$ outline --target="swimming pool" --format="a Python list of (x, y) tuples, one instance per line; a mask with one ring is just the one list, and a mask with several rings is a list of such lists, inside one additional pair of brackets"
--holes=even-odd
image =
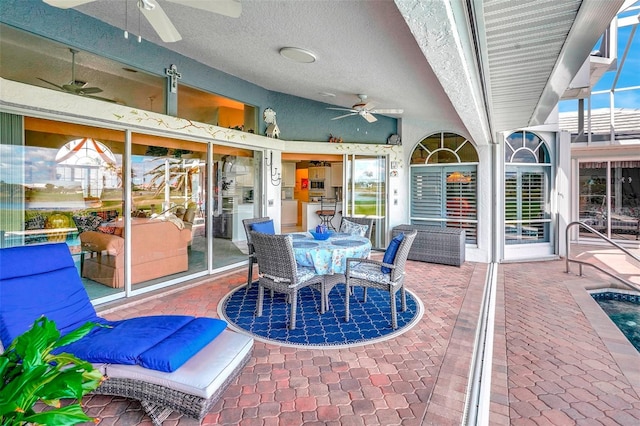
[(638, 351), (640, 352), (640, 294), (625, 291), (616, 289), (605, 289), (590, 293), (593, 298)]

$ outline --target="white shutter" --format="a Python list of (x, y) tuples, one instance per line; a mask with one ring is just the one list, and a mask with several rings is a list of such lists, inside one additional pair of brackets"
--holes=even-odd
[(519, 170), (508, 170), (505, 174), (505, 234), (506, 244), (521, 244), (545, 242), (549, 242), (549, 225), (550, 221), (547, 206), (546, 172), (540, 167), (536, 167), (536, 171), (519, 166)]
[(415, 216), (425, 218), (443, 218), (443, 204), (442, 173), (441, 168), (437, 167), (412, 168), (412, 183), (413, 193), (411, 199), (411, 216)]
[[(463, 166), (458, 164), (445, 166), (429, 166), (411, 167), (411, 223), (445, 227), (461, 228), (466, 230), (466, 243), (477, 244), (477, 177), (476, 166)], [(460, 172), (466, 178), (462, 181), (447, 182), (447, 177), (454, 172)]]
[(446, 188), (447, 194), (446, 207), (447, 227), (452, 227), (465, 229), (467, 241), (475, 243), (477, 240), (477, 179), (475, 167), (462, 167), (458, 166), (453, 169), (450, 167), (444, 169), (448, 176), (453, 171), (459, 172), (465, 177), (464, 181), (452, 182), (446, 182)]

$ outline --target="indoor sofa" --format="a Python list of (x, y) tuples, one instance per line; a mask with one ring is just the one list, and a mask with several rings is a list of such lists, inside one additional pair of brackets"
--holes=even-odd
[(61, 348), (60, 352), (69, 352), (84, 360), (89, 361), (107, 378), (93, 393), (121, 396), (138, 400), (155, 425), (160, 425), (173, 410), (201, 420), (220, 397), (226, 388), (237, 376), (252, 354), (253, 341), (251, 337), (226, 329), (226, 322), (215, 318), (200, 318), (178, 315), (163, 315), (133, 318), (119, 321), (109, 321), (97, 316), (84, 288), (67, 245), (63, 243), (14, 247), (0, 249), (0, 348), (0, 353), (18, 336), (28, 330), (39, 317), (44, 316), (54, 321), (63, 336), (89, 321), (106, 325), (94, 329), (82, 339)]
[[(188, 249), (192, 236), (190, 227), (185, 227), (183, 222), (179, 218), (168, 216), (159, 216), (155, 218), (133, 218), (131, 228), (132, 235), (131, 244), (132, 255), (131, 266), (131, 278), (133, 284), (181, 272), (188, 270)], [(83, 264), (82, 276), (114, 288), (122, 288), (124, 284), (124, 245), (123, 225), (122, 221), (117, 221), (113, 226), (101, 227), (102, 231), (86, 231), (79, 234), (82, 250), (91, 254), (86, 255)]]

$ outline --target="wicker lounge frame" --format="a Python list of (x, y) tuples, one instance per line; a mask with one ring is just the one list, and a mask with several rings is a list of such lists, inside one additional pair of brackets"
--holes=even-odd
[(160, 426), (174, 411), (201, 421), (222, 396), (227, 388), (235, 380), (252, 356), (252, 351), (247, 351), (234, 368), (226, 377), (223, 383), (207, 398), (202, 397), (166, 386), (141, 380), (122, 377), (109, 377), (109, 367), (105, 368), (108, 379), (91, 393), (105, 395), (120, 396), (140, 401), (142, 408), (156, 426)]
[[(229, 385), (234, 382), (252, 355), (254, 341), (252, 337), (227, 329), (222, 325), (221, 332), (212, 339), (196, 344), (200, 349), (190, 353), (187, 360), (169, 369), (151, 369), (138, 364), (122, 364), (107, 362), (93, 362), (94, 367), (102, 373), (106, 380), (91, 393), (118, 396), (138, 400), (155, 425), (160, 425), (174, 411), (196, 419), (200, 421), (221, 397)], [(54, 321), (64, 335), (87, 321), (99, 322), (101, 319), (93, 307), (80, 278), (78, 271), (68, 247), (65, 243), (14, 247), (0, 249), (0, 298), (8, 302), (0, 304), (0, 353), (17, 336), (28, 329), (37, 318), (43, 315)], [(163, 341), (152, 340), (148, 345), (179, 344), (190, 337), (186, 330), (177, 339), (171, 340), (174, 334), (167, 334)], [(174, 322), (171, 314), (157, 317), (165, 327)], [(186, 324), (180, 318), (185, 316), (177, 315), (175, 324)], [(117, 346), (107, 343), (105, 347), (117, 351)], [(34, 262), (33, 259), (47, 259), (41, 262)], [(178, 325), (180, 331), (188, 329)]]

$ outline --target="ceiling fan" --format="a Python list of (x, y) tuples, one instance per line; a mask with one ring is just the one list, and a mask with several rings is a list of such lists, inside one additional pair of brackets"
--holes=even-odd
[(343, 111), (347, 111), (350, 113), (336, 117), (331, 119), (334, 120), (345, 118), (351, 116), (358, 115), (362, 117), (370, 123), (377, 121), (377, 118), (372, 114), (403, 114), (403, 109), (374, 109), (375, 103), (373, 102), (366, 102), (368, 96), (364, 94), (358, 94), (359, 102), (355, 104), (350, 108), (329, 107), (326, 109)]
[[(175, 42), (182, 39), (180, 34), (164, 11), (160, 6), (156, 0), (137, 0), (137, 5), (140, 11), (145, 17), (164, 42)], [(176, 3), (186, 6), (235, 18), (239, 17), (241, 13), (242, 7), (240, 0), (165, 0), (168, 2)], [(42, 0), (46, 3), (52, 6), (65, 9), (71, 8), (96, 1), (97, 0)], [(126, 27), (125, 34), (127, 34)]]
[(114, 100), (93, 95), (104, 91), (98, 87), (87, 87), (88, 83), (80, 80), (76, 80), (75, 75), (75, 54), (79, 52), (73, 49), (69, 49), (72, 55), (72, 68), (71, 79), (69, 83), (60, 85), (38, 77), (38, 79), (65, 92), (73, 94), (110, 102), (116, 102)]

